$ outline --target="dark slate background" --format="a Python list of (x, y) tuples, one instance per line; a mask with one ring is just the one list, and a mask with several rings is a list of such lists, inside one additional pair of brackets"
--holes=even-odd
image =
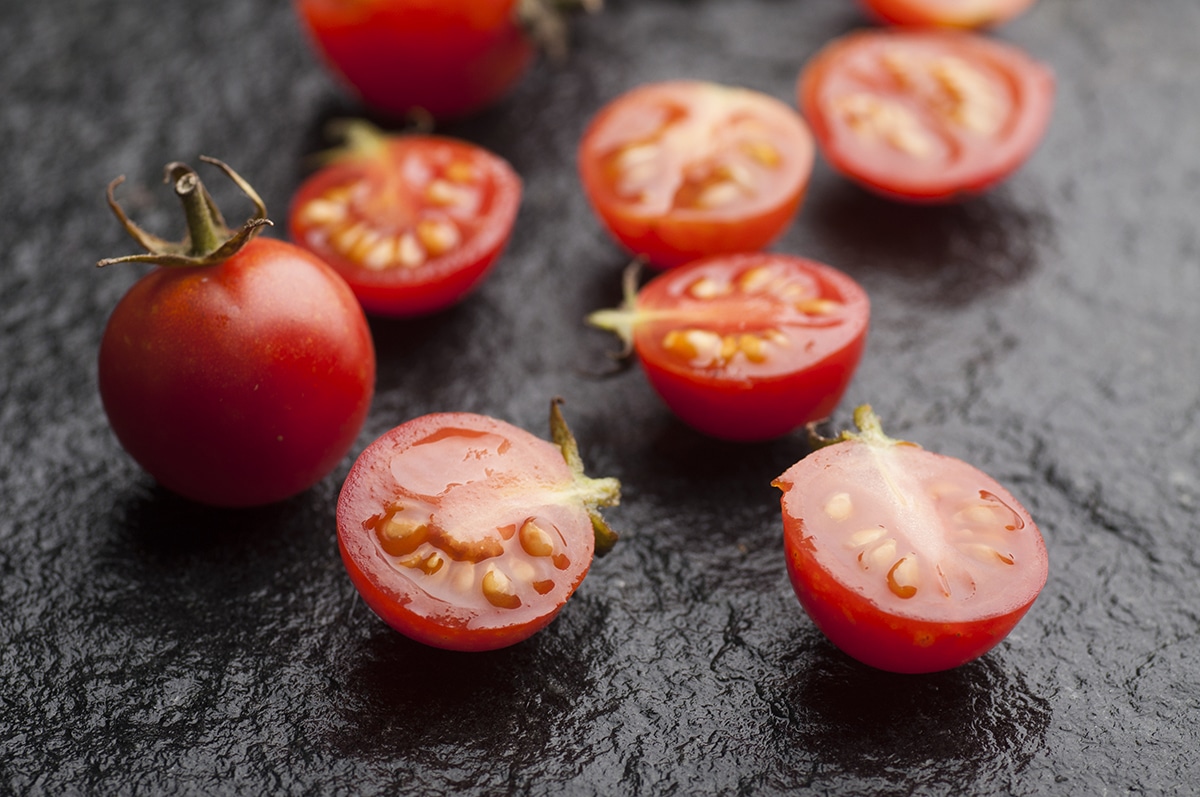
[[(781, 553), (777, 492), (768, 483), (807, 450), (801, 435), (749, 447), (712, 442), (680, 425), (657, 401), (636, 368), (601, 378), (615, 341), (581, 323), (586, 312), (615, 303), (624, 259), (593, 220), (574, 175), (573, 152), (585, 121), (604, 101), (642, 81), (689, 76), (754, 87), (790, 102), (798, 68), (825, 40), (866, 23), (850, 0), (610, 0), (605, 14), (576, 21), (573, 59), (559, 68), (542, 63), (502, 107), (446, 129), (509, 157), (527, 183), (512, 246), (485, 286), (460, 308), (421, 322), (377, 322), (379, 393), (355, 451), (397, 422), (434, 410), (487, 412), (544, 435), (549, 398), (562, 395), (591, 473), (621, 478), (625, 501), (608, 516), (625, 534), (547, 631), (512, 649), (474, 656), (428, 650), (391, 632), (359, 602), (336, 553), (333, 504), (350, 459), (311, 491), (275, 507), (239, 512), (206, 510), (158, 490), (115, 443), (98, 400), (94, 360), (104, 322), (138, 268), (94, 269), (96, 259), (134, 251), (103, 202), (105, 184), (126, 173), (125, 204), (151, 230), (180, 233), (176, 200), (160, 182), (165, 162), (213, 154), (247, 175), (280, 221), (327, 117), (359, 111), (316, 64), (285, 0), (0, 0), (0, 791), (19, 794), (500, 793), (533, 794), (1191, 794), (1200, 780), (1200, 523), (1200, 239), (1200, 5), (1191, 0), (1046, 0), (995, 34), (1052, 63), (1060, 84), (1049, 137), (1020, 175), (991, 195), (952, 208), (909, 208), (872, 198), (818, 166), (805, 207), (778, 249), (828, 261), (858, 278), (874, 299), (873, 329), (863, 364), (835, 421), (845, 424), (854, 403), (873, 402), (892, 432), (977, 464), (1009, 485), (1040, 522), (1051, 556), (1050, 582), (1027, 618), (998, 650), (956, 671), (914, 678), (882, 674), (849, 661), (816, 632), (791, 593)], [(250, 212), (218, 177), (208, 179), (232, 220)]]

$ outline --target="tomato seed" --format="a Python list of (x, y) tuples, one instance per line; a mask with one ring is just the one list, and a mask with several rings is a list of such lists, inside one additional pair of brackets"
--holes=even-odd
[(553, 540), (550, 534), (535, 523), (534, 519), (528, 519), (520, 528), (519, 539), (522, 547), (530, 556), (541, 557), (550, 556), (554, 550)]
[(853, 511), (853, 502), (849, 494), (845, 492), (839, 492), (830, 497), (826, 502), (824, 506), (825, 513), (832, 519), (836, 521), (843, 521), (850, 517)]
[(511, 580), (503, 573), (494, 568), (490, 568), (484, 576), (481, 587), (484, 597), (493, 605), (499, 608), (514, 609), (521, 605), (521, 598), (514, 592)]

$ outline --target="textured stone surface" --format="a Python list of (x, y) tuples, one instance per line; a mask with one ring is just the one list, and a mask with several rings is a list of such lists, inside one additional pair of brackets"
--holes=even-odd
[(624, 504), (608, 514), (625, 535), (547, 631), (512, 649), (470, 657), (425, 649), (391, 632), (359, 602), (337, 556), (332, 513), (344, 466), (312, 490), (279, 506), (239, 513), (200, 509), (156, 489), (113, 440), (97, 398), (94, 360), (103, 322), (137, 269), (93, 270), (97, 258), (133, 251), (102, 201), (105, 184), (124, 172), (127, 208), (149, 228), (175, 234), (177, 206), (159, 180), (163, 163), (210, 153), (245, 173), (280, 220), (325, 118), (356, 110), (315, 63), (284, 0), (0, 2), (0, 401), (0, 793), (412, 793), (657, 794), (677, 793), (1036, 794), (1187, 793), (1200, 779), (1200, 431), (1200, 241), (1197, 236), (1200, 6), (1191, 1), (1048, 0), (997, 33), (1054, 65), (1060, 81), (1056, 113), (1045, 144), (1015, 179), (989, 196), (952, 208), (901, 208), (863, 194), (819, 166), (804, 209), (778, 248), (824, 260), (851, 272), (871, 293), (875, 314), (867, 354), (837, 419), (869, 400), (896, 434), (975, 463), (1009, 485), (1040, 522), (1051, 554), (1051, 581), (1027, 618), (997, 651), (952, 673), (897, 677), (861, 668), (827, 644), (802, 613), (785, 578), (774, 477), (806, 451), (801, 436), (749, 447), (714, 443), (680, 426), (656, 400), (636, 368), (601, 379), (612, 341), (580, 323), (586, 312), (616, 302), (623, 258), (596, 226), (575, 179), (573, 150), (585, 120), (605, 99), (643, 80), (692, 76), (754, 87), (790, 102), (797, 69), (826, 39), (864, 23), (850, 0), (609, 0), (607, 13), (576, 24), (574, 58), (562, 68), (541, 64), (501, 108), (447, 129), (505, 154), (525, 177), (527, 194), (510, 250), (480, 293), (433, 320), (374, 324), (379, 353), (379, 394), (357, 449), (401, 420), (434, 410), (483, 411), (544, 435), (548, 398), (561, 394), (591, 473), (624, 481)]

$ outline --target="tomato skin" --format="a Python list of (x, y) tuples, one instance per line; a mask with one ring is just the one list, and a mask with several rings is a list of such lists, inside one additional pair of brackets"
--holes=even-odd
[[(779, 437), (808, 422), (824, 418), (833, 411), (851, 381), (865, 347), (870, 311), (868, 295), (851, 277), (829, 266), (794, 256), (770, 253), (751, 253), (703, 258), (655, 276), (622, 310), (593, 314), (593, 325), (614, 329), (602, 319), (613, 312), (633, 328), (630, 341), (645, 375), (666, 405), (684, 422), (706, 435), (733, 441), (759, 441)], [(695, 335), (700, 346), (727, 347), (733, 354), (702, 358), (679, 336)], [(772, 291), (741, 289), (742, 285), (757, 281), (777, 283)], [(797, 299), (780, 298), (777, 291), (799, 291)], [(817, 312), (800, 311), (805, 302), (822, 305)]]
[[(560, 448), (508, 423), (482, 415), (452, 412), (422, 415), (387, 432), (360, 453), (345, 482), (337, 505), (338, 547), (350, 578), (366, 604), (392, 628), (419, 642), (439, 648), (464, 651), (492, 650), (526, 640), (551, 622), (588, 573), (597, 546), (589, 507), (616, 501), (614, 480), (589, 480), (570, 466)], [(390, 518), (417, 519), (421, 541), (389, 552), (384, 545)], [(501, 606), (486, 596), (488, 569), (498, 568), (519, 599), (516, 606)], [(525, 525), (532, 520), (553, 534), (554, 552), (531, 553), (524, 543)], [(475, 555), (470, 547), (492, 549)]]
[(1032, 6), (1035, 0), (940, 0), (860, 0), (865, 8), (886, 23), (913, 26), (934, 26), (960, 28), (980, 28), (994, 26), (1012, 19)]
[[(1028, 611), (1047, 580), (1048, 561), (1044, 542), (1034, 521), (1013, 495), (989, 476), (962, 461), (906, 444), (877, 446), (859, 441), (835, 443), (804, 458), (773, 482), (783, 491), (784, 550), (789, 577), (801, 605), (826, 637), (847, 654), (872, 667), (898, 673), (924, 673), (954, 668), (985, 654), (1007, 636)], [(911, 556), (915, 560), (936, 559), (937, 571), (927, 562), (910, 595), (890, 580), (899, 562)], [(839, 517), (830, 508), (830, 495), (842, 489), (866, 510), (861, 518)], [(920, 490), (941, 491), (929, 513)], [(961, 520), (982, 508), (1000, 520)], [(874, 541), (856, 546), (855, 536), (876, 534)], [(893, 547), (872, 565), (876, 551), (889, 544)], [(902, 495), (907, 501), (896, 506), (888, 503)], [(872, 512), (872, 505), (883, 508), (888, 517)], [(939, 591), (938, 577), (948, 586)]]
[(326, 65), (372, 108), (399, 118), (419, 108), (440, 119), (458, 118), (477, 112), (506, 96), (530, 68), (537, 50), (516, 21), (517, 0), (295, 0), (295, 9)]
[[(761, 250), (782, 235), (794, 219), (806, 192), (814, 155), (813, 139), (803, 120), (791, 109), (767, 95), (754, 91), (698, 81), (670, 81), (641, 85), (612, 100), (593, 117), (581, 140), (577, 162), (585, 194), (606, 229), (624, 248), (658, 268), (671, 268), (704, 256)], [(727, 190), (725, 200), (707, 203), (700, 201), (704, 184)], [(649, 147), (659, 150), (652, 157), (636, 158)], [(642, 161), (626, 168), (627, 156)]]
[(375, 352), (365, 317), (345, 283), (323, 262), (291, 244), (258, 236), (227, 261), (217, 265), (155, 268), (135, 283), (115, 307), (100, 343), (98, 380), (102, 402), (116, 436), (128, 453), (165, 488), (204, 504), (233, 507), (267, 504), (293, 496), (325, 477), (346, 454), (362, 426), (374, 392)]
[[(423, 315), (443, 310), (462, 300), (483, 281), (507, 246), (520, 206), (523, 182), (507, 161), (469, 142), (439, 136), (419, 135), (383, 136), (374, 146), (339, 157), (306, 179), (295, 192), (289, 214), (289, 233), (292, 240), (324, 259), (347, 281), (367, 313), (397, 317)], [(365, 246), (356, 261), (331, 243), (331, 231), (345, 232), (359, 223), (394, 241), (429, 219), (450, 225), (461, 240), (444, 253), (426, 253), (419, 265), (373, 268), (364, 262)], [(470, 195), (461, 208), (435, 204), (425, 195), (436, 182), (450, 184), (438, 172), (460, 166), (470, 167)], [(347, 217), (334, 223), (336, 227), (309, 219), (305, 212), (311, 203), (340, 190), (351, 195)], [(461, 183), (450, 186), (457, 191), (467, 190)]]
[(1013, 46), (977, 34), (951, 30), (892, 28), (857, 31), (829, 43), (805, 65), (797, 82), (797, 96), (801, 111), (812, 127), (821, 152), (834, 169), (872, 191), (890, 199), (922, 203), (951, 202), (984, 192), (1007, 178), (1023, 164), (1040, 143), (1050, 120), (1055, 90), (1053, 71)]

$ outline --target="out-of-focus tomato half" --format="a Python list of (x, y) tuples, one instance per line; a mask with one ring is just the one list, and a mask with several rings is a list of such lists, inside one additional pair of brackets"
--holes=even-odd
[(810, 176), (814, 153), (813, 136), (795, 111), (770, 96), (755, 91), (696, 81), (673, 81), (639, 86), (609, 103), (593, 118), (580, 143), (578, 164), (585, 193), (607, 230), (629, 251), (659, 268), (673, 267), (702, 256), (757, 251), (772, 242), (787, 229), (800, 207)]
[(828, 44), (803, 68), (798, 83), (798, 104), (813, 129), (821, 152), (835, 169), (872, 190), (895, 199), (920, 202), (949, 201), (984, 191), (1008, 177), (1031, 155), (1044, 135), (1053, 106), (1054, 80), (1050, 69), (1011, 45), (962, 31), (891, 28), (855, 32)]
[(344, 129), (350, 144), (298, 187), (288, 216), (291, 239), (325, 260), (344, 277), (368, 313), (393, 316), (419, 315), (441, 310), (461, 300), (483, 280), (506, 246), (518, 213), (522, 190), (520, 177), (504, 159), (470, 142), (438, 136), (410, 134), (385, 135), (364, 122), (352, 122)]

